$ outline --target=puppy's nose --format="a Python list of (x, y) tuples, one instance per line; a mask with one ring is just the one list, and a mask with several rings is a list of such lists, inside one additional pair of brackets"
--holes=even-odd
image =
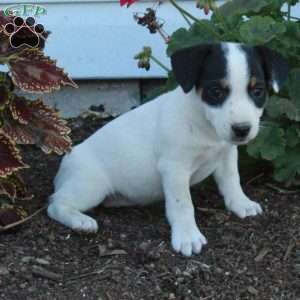
[(244, 138), (249, 134), (251, 127), (249, 123), (236, 123), (231, 126), (233, 132), (235, 136), (235, 137), (240, 138)]

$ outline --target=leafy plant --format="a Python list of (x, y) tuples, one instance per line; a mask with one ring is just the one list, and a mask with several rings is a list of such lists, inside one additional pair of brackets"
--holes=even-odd
[[(171, 34), (167, 42), (166, 52), (169, 57), (175, 51), (181, 48), (203, 43), (209, 43), (222, 41), (237, 42), (253, 45), (264, 45), (280, 52), (289, 62), (291, 67), (288, 80), (279, 94), (270, 94), (260, 132), (257, 138), (247, 146), (247, 151), (250, 156), (266, 160), (273, 165), (275, 179), (288, 185), (293, 184), (300, 184), (300, 81), (300, 19), (292, 15), (292, 6), (300, 2), (299, 0), (231, 0), (219, 7), (212, 0), (198, 0), (198, 7), (203, 8), (207, 14), (209, 9), (213, 12), (210, 20), (199, 19), (184, 9), (173, 0), (168, 1), (177, 9), (187, 22), (189, 28), (180, 28)], [(172, 79), (172, 72), (168, 71), (169, 82)], [(150, 61), (156, 62), (151, 54)], [(282, 8), (287, 6), (287, 12)], [(151, 65), (147, 65), (148, 70)]]
[(70, 130), (66, 125), (66, 121), (60, 119), (56, 111), (43, 103), (41, 98), (34, 101), (29, 100), (15, 93), (15, 86), (26, 92), (44, 93), (60, 89), (61, 86), (68, 85), (75, 87), (77, 86), (62, 69), (56, 66), (56, 62), (43, 54), (44, 45), (49, 33), (45, 31), (39, 35), (40, 42), (38, 47), (32, 48), (24, 44), (16, 48), (11, 45), (9, 38), (5, 31), (5, 25), (12, 22), (14, 17), (5, 15), (0, 10), (0, 64), (8, 65), (9, 73), (0, 72), (0, 196), (0, 232), (26, 216), (26, 212), (15, 204), (16, 200), (31, 198), (18, 171), (29, 167), (23, 160), (16, 144), (29, 144), (36, 145), (46, 153), (54, 152), (58, 154), (62, 154), (70, 149), (71, 143), (69, 136)]

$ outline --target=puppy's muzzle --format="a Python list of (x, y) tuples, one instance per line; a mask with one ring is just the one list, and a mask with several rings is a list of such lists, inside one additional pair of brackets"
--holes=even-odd
[(236, 123), (231, 126), (233, 137), (234, 140), (239, 140), (241, 141), (246, 139), (249, 134), (251, 129), (251, 125), (248, 123)]

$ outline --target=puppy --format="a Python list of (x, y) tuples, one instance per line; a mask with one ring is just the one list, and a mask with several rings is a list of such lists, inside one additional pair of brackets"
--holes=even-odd
[(97, 222), (92, 218), (82, 213), (102, 203), (107, 206), (145, 205), (165, 198), (166, 215), (171, 227), (171, 242), (175, 251), (187, 256), (199, 253), (207, 241), (196, 225), (190, 187), (213, 174), (227, 208), (241, 218), (262, 214), (261, 206), (247, 197), (241, 188), (238, 167), (238, 157), (237, 146), (247, 143), (257, 135), (268, 89), (273, 88), (277, 93), (288, 74), (287, 64), (281, 56), (273, 51), (263, 47), (249, 47), (241, 44), (227, 43), (195, 46), (181, 50), (172, 55), (171, 60), (173, 71), (180, 87), (121, 116), (106, 125), (82, 143), (74, 147), (70, 154), (65, 155), (55, 180), (55, 191), (50, 200), (48, 215), (57, 221), (75, 230), (90, 232), (96, 232), (98, 228)]

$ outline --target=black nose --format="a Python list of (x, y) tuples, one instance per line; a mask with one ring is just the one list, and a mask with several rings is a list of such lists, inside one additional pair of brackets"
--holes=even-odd
[(234, 123), (231, 128), (234, 133), (235, 137), (240, 138), (244, 138), (249, 134), (251, 127), (248, 123)]

